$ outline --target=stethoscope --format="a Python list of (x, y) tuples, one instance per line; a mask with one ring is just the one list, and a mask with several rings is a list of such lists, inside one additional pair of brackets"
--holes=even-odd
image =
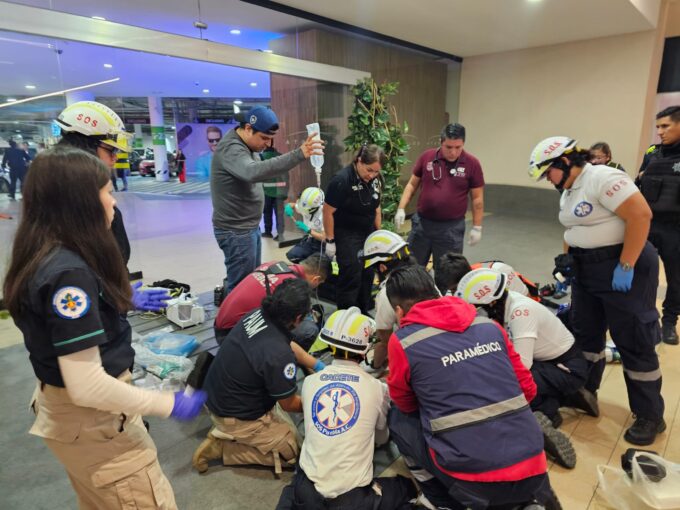
[[(355, 165), (354, 170), (357, 181), (357, 184), (352, 188), (355, 188), (358, 195), (360, 204), (365, 207), (371, 204), (371, 200), (376, 200), (380, 198), (379, 192), (380, 190), (379, 177), (374, 178), (370, 183), (366, 183), (361, 179)], [(365, 187), (369, 192), (369, 197), (367, 201), (365, 201), (361, 194)]]
[[(441, 161), (439, 157), (440, 153), (440, 149), (437, 149), (434, 160), (428, 163), (426, 167), (427, 171), (431, 172), (433, 181), (436, 182), (442, 179), (443, 173), (441, 165)], [(456, 172), (456, 168), (452, 168), (448, 171), (450, 175), (454, 175)], [(435, 163), (439, 173), (436, 177), (435, 171)]]

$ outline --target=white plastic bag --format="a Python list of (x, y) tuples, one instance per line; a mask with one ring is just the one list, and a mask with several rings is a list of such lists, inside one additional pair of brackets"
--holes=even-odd
[(134, 343), (133, 347), (135, 351), (135, 362), (143, 367), (148, 372), (162, 379), (175, 379), (184, 383), (194, 366), (194, 362), (190, 359), (182, 356), (178, 356), (162, 354), (156, 354), (143, 344), (139, 343)]

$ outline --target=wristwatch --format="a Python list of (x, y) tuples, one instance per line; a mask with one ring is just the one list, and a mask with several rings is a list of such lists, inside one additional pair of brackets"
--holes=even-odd
[(328, 237), (325, 241), (325, 243), (329, 244), (333, 244), (335, 243), (335, 239), (334, 238), (332, 239), (328, 239)]
[(620, 262), (620, 265), (622, 269), (624, 272), (628, 272), (632, 270), (633, 268), (633, 266), (626, 262)]

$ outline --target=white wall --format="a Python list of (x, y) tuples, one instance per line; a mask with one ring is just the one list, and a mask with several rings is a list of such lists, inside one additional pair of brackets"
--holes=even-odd
[(527, 174), (529, 154), (534, 145), (543, 138), (553, 135), (563, 135), (576, 138), (583, 147), (598, 141), (607, 141), (612, 148), (614, 160), (620, 163), (632, 174), (637, 164), (642, 134), (648, 137), (645, 108), (657, 41), (656, 31), (651, 31), (468, 58), (463, 61), (460, 102), (460, 120), (467, 130), (466, 149), (481, 159), (487, 183), (532, 186)]

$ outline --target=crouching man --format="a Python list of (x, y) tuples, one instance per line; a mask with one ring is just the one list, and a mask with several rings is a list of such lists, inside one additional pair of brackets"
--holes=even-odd
[(206, 471), (211, 460), (221, 459), (224, 465), (259, 465), (274, 466), (277, 475), (283, 466), (294, 464), (298, 453), (296, 434), (291, 425), (275, 409), (277, 402), (283, 411), (301, 412), (301, 400), (296, 394), (296, 367), (295, 358), (290, 346), (291, 332), (309, 312), (311, 304), (311, 287), (302, 279), (294, 278), (282, 282), (273, 293), (262, 301), (262, 306), (240, 320), (225, 339), (208, 371), (204, 385), (208, 398), (206, 404), (214, 425), (207, 438), (194, 453), (192, 464), (201, 473)]
[(421, 266), (395, 269), (386, 283), (387, 296), (400, 320), (400, 327), (390, 339), (388, 346), (389, 372), (388, 384), (393, 405), (388, 421), (392, 437), (429, 501), (439, 507), (482, 509), (495, 505), (525, 504), (534, 501), (545, 505), (551, 497), (541, 428), (532, 414), (529, 403), (536, 394), (536, 386), (502, 328), (490, 319), (477, 316), (475, 307), (455, 297), (439, 298), (432, 279)]
[(368, 349), (370, 338), (376, 330), (372, 319), (360, 313), (357, 307), (333, 312), (321, 332), (320, 338), (331, 347), (334, 355), (333, 363), (320, 372), (307, 377), (303, 383), (302, 396), (305, 422), (305, 437), (296, 474), (290, 486), (284, 489), (277, 509), (313, 510), (328, 508), (344, 508), (356, 510), (385, 510), (409, 508), (408, 501), (416, 496), (415, 484), (403, 477), (373, 478), (373, 444), (384, 444), (388, 441), (387, 418), (389, 399), (385, 384), (365, 373), (359, 365)]

